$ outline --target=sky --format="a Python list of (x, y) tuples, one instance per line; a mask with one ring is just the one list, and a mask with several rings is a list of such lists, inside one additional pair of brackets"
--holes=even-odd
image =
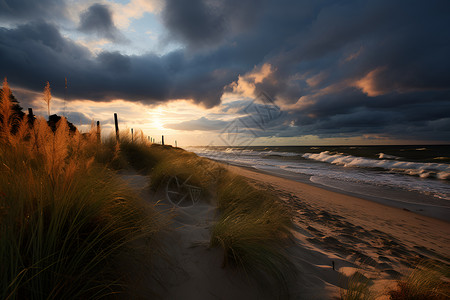
[(450, 144), (450, 4), (448, 0), (437, 1), (347, 0), (340, 1), (310, 0), (103, 0), (0, 0), (0, 77), (7, 77), (14, 94), (24, 108), (32, 107), (35, 113), (47, 117), (46, 105), (43, 99), (43, 88), (48, 80), (52, 89), (51, 113), (63, 115), (80, 128), (87, 128), (92, 121), (100, 121), (105, 134), (113, 130), (113, 113), (118, 113), (120, 130), (140, 129), (158, 142), (164, 134), (166, 143), (173, 144), (176, 139), (179, 146), (204, 145), (246, 146), (251, 145), (368, 145), (391, 144)]

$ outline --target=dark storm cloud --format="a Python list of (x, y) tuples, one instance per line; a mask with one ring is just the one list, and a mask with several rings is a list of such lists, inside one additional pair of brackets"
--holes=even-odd
[[(371, 84), (374, 90), (380, 93), (401, 92), (413, 90), (428, 90), (449, 88), (449, 61), (445, 53), (449, 50), (449, 31), (441, 29), (448, 27), (449, 23), (437, 7), (421, 7), (411, 2), (412, 8), (388, 3), (380, 6), (374, 5), (349, 4), (340, 6), (324, 7), (316, 20), (312, 22), (308, 31), (300, 31), (297, 37), (299, 42), (288, 49), (283, 50), (267, 61), (278, 67), (271, 82), (264, 82), (258, 86), (260, 89), (272, 91), (274, 97), (279, 96), (290, 102), (296, 102), (301, 96), (311, 94), (315, 89), (327, 87), (345, 79), (355, 81), (362, 78), (373, 71)], [(327, 73), (327, 78), (313, 88), (309, 87), (305, 80), (295, 81), (289, 78), (294, 74), (307, 74), (308, 78), (321, 72)]]
[(19, 26), (14, 29), (0, 28), (0, 63), (2, 76), (7, 76), (11, 84), (41, 92), (47, 79), (51, 83), (53, 94), (62, 97), (64, 92), (64, 77), (68, 78), (69, 84), (68, 93), (70, 98), (76, 98), (106, 101), (119, 98), (131, 101), (138, 101), (149, 104), (156, 103), (172, 98), (192, 98), (206, 106), (211, 106), (219, 103), (224, 81), (230, 81), (228, 71), (218, 72), (207, 58), (201, 57), (195, 61), (186, 59), (182, 52), (174, 52), (168, 55), (161, 57), (151, 54), (139, 56), (131, 56), (123, 55), (117, 52), (103, 52), (96, 56), (92, 56), (88, 50), (63, 37), (55, 26), (42, 22), (37, 22)]
[(167, 0), (163, 12), (163, 19), (164, 23), (169, 30), (172, 36), (182, 41), (195, 48), (219, 44), (224, 38), (229, 37), (238, 32), (240, 33), (255, 23), (260, 11), (261, 7), (265, 1), (251, 0), (244, 1), (230, 0), (223, 1), (215, 0), (193, 0), (189, 1), (179, 0)]
[(225, 30), (222, 17), (220, 16), (220, 12), (209, 7), (204, 1), (200, 0), (187, 1), (181, 0), (170, 0), (166, 2), (166, 7), (164, 11), (164, 19), (167, 27), (171, 30), (173, 34), (184, 40), (191, 42), (208, 44), (220, 40)]
[[(283, 103), (295, 103), (301, 99), (309, 99), (309, 103), (290, 111), (290, 119), (299, 127), (285, 127), (282, 135), (289, 136), (308, 134), (330, 137), (342, 134), (388, 133), (398, 138), (439, 139), (443, 141), (450, 141), (449, 129), (437, 131), (435, 124), (444, 124), (444, 119), (450, 112), (448, 108), (450, 101), (450, 61), (447, 54), (450, 50), (450, 22), (447, 17), (450, 7), (443, 1), (434, 1), (427, 5), (413, 1), (405, 5), (401, 3), (380, 1), (368, 3), (348, 1), (322, 7), (314, 20), (310, 21), (307, 31), (300, 29), (292, 39), (263, 61), (275, 67), (273, 73), (261, 83), (256, 84), (256, 91), (265, 91)], [(307, 81), (317, 75), (321, 75), (314, 86)], [(428, 130), (434, 133), (427, 136)], [(279, 130), (267, 134), (276, 134)]]
[[(450, 97), (450, 18), (450, 6), (446, 0), (422, 1), (392, 1), (264, 0), (195, 0), (191, 1), (167, 0), (161, 15), (170, 37), (182, 42), (186, 47), (161, 56), (150, 54), (131, 56), (116, 52), (104, 52), (94, 57), (89, 51), (61, 35), (55, 26), (45, 23), (30, 23), (13, 29), (0, 29), (0, 73), (9, 77), (11, 83), (40, 92), (46, 80), (51, 80), (54, 92), (61, 95), (65, 76), (69, 78), (70, 97), (105, 101), (118, 98), (150, 104), (173, 99), (191, 99), (206, 107), (217, 106), (224, 91), (229, 91), (240, 75), (255, 86), (255, 96), (262, 90), (270, 95), (287, 112), (260, 133), (265, 136), (291, 136), (312, 134), (327, 137), (381, 133), (402, 138), (417, 137), (449, 141), (450, 135), (447, 129)], [(110, 13), (105, 6), (96, 3), (82, 15), (80, 29), (106, 36), (115, 32)], [(247, 75), (265, 64), (271, 66), (271, 73), (263, 80), (257, 82)], [(223, 109), (235, 112), (237, 108), (229, 104)]]
[(100, 37), (103, 37), (109, 40), (116, 42), (126, 42), (127, 40), (121, 33), (114, 24), (112, 17), (112, 13), (108, 6), (103, 4), (93, 4), (85, 11), (81, 13), (80, 18), (80, 24), (78, 30), (85, 33), (91, 33), (95, 34)]
[(3, 75), (8, 77), (11, 84), (28, 88), (37, 91), (41, 91), (46, 81), (50, 81), (53, 93), (62, 97), (64, 86), (64, 78), (67, 77), (69, 82), (69, 95), (73, 98), (100, 100), (106, 100), (114, 98), (127, 98), (134, 100), (163, 99), (167, 85), (160, 58), (151, 55), (140, 57), (125, 56), (118, 53), (111, 53), (105, 52), (96, 57), (92, 56), (88, 50), (63, 37), (55, 26), (42, 22), (37, 22), (19, 26), (14, 29), (0, 29), (0, 64)]
[(66, 18), (67, 8), (65, 2), (60, 0), (38, 0), (40, 1), (32, 0), (0, 0), (0, 17), (3, 21), (16, 22), (27, 21), (35, 19), (39, 19), (54, 20)]

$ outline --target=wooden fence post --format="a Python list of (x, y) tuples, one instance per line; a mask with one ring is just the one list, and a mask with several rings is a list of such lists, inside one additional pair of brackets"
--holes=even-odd
[(28, 108), (28, 122), (30, 126), (33, 126), (34, 122), (35, 118), (34, 120), (34, 116), (32, 108)]
[(164, 145), (164, 135), (162, 135), (162, 145)]
[(97, 121), (97, 143), (100, 143), (101, 141), (101, 132), (100, 123), (101, 122)]
[(132, 139), (132, 143), (134, 141), (134, 137), (133, 128), (131, 128)]
[(116, 141), (119, 141), (119, 133), (118, 120), (117, 113), (114, 113), (115, 126), (116, 136)]

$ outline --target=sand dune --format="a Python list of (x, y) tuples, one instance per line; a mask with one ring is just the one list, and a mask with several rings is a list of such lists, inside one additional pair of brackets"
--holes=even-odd
[[(383, 293), (395, 284), (395, 279), (423, 258), (431, 259), (449, 264), (450, 242), (450, 223), (419, 215), (415, 213), (346, 195), (333, 192), (316, 187), (234, 166), (227, 166), (229, 170), (247, 177), (256, 187), (274, 192), (295, 212), (295, 229), (293, 233), (295, 240), (289, 250), (300, 274), (295, 281), (290, 283), (290, 295), (284, 295), (292, 299), (331, 299), (339, 297), (341, 288), (345, 287), (347, 278), (356, 272), (362, 273), (362, 278), (372, 279), (380, 299), (386, 298)], [(163, 269), (164, 288), (159, 291), (163, 299), (272, 299), (258, 285), (230, 268), (221, 268), (223, 254), (221, 250), (208, 248), (210, 234), (209, 229), (215, 218), (215, 207), (207, 202), (201, 202), (192, 207), (175, 209), (172, 229), (166, 241), (173, 264)], [(149, 180), (145, 177), (134, 174), (124, 174), (123, 177), (136, 187), (144, 190), (140, 194), (150, 201), (161, 200), (161, 210), (171, 207), (162, 195), (151, 195), (145, 188)]]

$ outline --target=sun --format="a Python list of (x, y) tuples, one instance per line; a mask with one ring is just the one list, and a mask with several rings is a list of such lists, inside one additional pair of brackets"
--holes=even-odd
[(157, 130), (163, 130), (165, 129), (163, 120), (162, 119), (164, 116), (164, 111), (162, 107), (160, 106), (157, 107), (151, 110), (148, 110), (148, 117), (150, 121), (149, 124), (150, 129)]
[(165, 129), (164, 126), (163, 122), (159, 119), (154, 119), (151, 124), (151, 127), (154, 129), (160, 130), (164, 130)]

